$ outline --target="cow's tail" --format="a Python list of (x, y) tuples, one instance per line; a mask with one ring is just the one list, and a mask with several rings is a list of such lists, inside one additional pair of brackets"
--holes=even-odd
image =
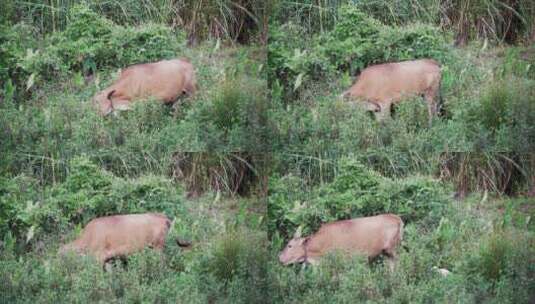
[[(192, 242), (176, 236), (175, 241), (179, 247), (191, 247), (192, 243)], [(173, 221), (170, 221), (167, 217), (166, 225), (167, 223), (168, 230), (168, 234), (171, 234), (173, 231), (175, 226), (174, 224), (176, 220), (176, 218), (173, 219)]]

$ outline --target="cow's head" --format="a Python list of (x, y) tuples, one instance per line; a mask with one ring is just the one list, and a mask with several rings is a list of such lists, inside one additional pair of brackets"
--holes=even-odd
[(307, 256), (306, 252), (307, 252), (306, 248), (309, 238), (297, 237), (289, 241), (287, 245), (284, 249), (279, 255), (279, 260), (282, 264), (287, 265), (295, 263), (301, 263), (306, 262)]
[(116, 90), (109, 91), (105, 90), (96, 94), (93, 100), (94, 105), (102, 116), (105, 116), (109, 114), (114, 110), (113, 105), (111, 98), (115, 91)]

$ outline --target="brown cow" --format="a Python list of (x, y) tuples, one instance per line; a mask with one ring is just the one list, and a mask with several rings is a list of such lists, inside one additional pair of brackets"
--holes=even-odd
[(318, 263), (319, 258), (327, 254), (338, 250), (350, 255), (354, 254), (365, 255), (371, 260), (383, 252), (388, 258), (390, 269), (393, 270), (396, 259), (396, 248), (400, 243), (402, 239), (403, 229), (403, 222), (399, 216), (392, 214), (381, 215), (338, 221), (322, 225), (318, 232), (306, 238), (296, 237), (289, 242), (283, 251), (279, 254), (279, 261), (285, 265), (304, 262), (314, 264)]
[(398, 103), (405, 98), (413, 96), (418, 96), (423, 95), (428, 105), (429, 121), (430, 125), (433, 116), (437, 114), (437, 104), (436, 99), (440, 93), (441, 69), (439, 63), (431, 59), (424, 59), (420, 60), (407, 61), (374, 65), (363, 70), (355, 83), (351, 88), (343, 93), (341, 97), (356, 100), (368, 110), (375, 112), (379, 120), (389, 116), (392, 104)]
[(125, 110), (130, 108), (130, 102), (139, 99), (150, 97), (154, 98), (165, 103), (173, 103), (183, 94), (190, 95), (195, 94), (197, 87), (195, 73), (193, 66), (190, 62), (184, 59), (174, 59), (159, 61), (154, 63), (140, 64), (131, 66), (122, 71), (120, 77), (114, 84), (102, 91), (96, 94), (93, 100), (102, 115), (107, 115), (116, 110)]
[(104, 264), (111, 259), (117, 257), (124, 257), (132, 253), (143, 250), (147, 246), (161, 251), (164, 247), (165, 239), (171, 224), (169, 219), (164, 214), (150, 213), (140, 214), (118, 215), (97, 218), (90, 221), (83, 230), (82, 235), (72, 242), (65, 245), (60, 248), (59, 253), (63, 254), (69, 251), (73, 251), (79, 254), (89, 254), (95, 257), (100, 263)]

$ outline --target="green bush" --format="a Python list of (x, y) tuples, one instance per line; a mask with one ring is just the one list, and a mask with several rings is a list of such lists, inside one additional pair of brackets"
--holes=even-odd
[(172, 302), (205, 303), (206, 300), (195, 284), (196, 278), (190, 274), (178, 273), (171, 269), (167, 263), (167, 258), (173, 255), (180, 255), (184, 253), (179, 251), (169, 252), (170, 256), (165, 256), (148, 249), (130, 256), (127, 266), (116, 265), (111, 272), (104, 272), (101, 266), (89, 257), (69, 256), (57, 258), (54, 250), (48, 250), (43, 254), (29, 254), (17, 259), (2, 251), (0, 282), (3, 287), (0, 291), (3, 300), (13, 303), (26, 303), (30, 301), (53, 302), (148, 302)]
[(176, 57), (183, 47), (186, 39), (183, 32), (175, 32), (167, 26), (154, 24), (145, 24), (136, 28), (120, 26), (93, 11), (85, 4), (80, 4), (72, 7), (69, 12), (69, 22), (64, 31), (55, 32), (45, 37), (44, 41), (35, 49), (27, 46), (26, 56), (19, 55), (16, 62), (11, 62), (12, 65), (20, 66), (27, 78), (27, 88), (46, 80), (50, 80), (66, 73), (72, 73), (93, 74), (102, 68), (121, 67), (138, 63), (154, 61)]
[(466, 123), (467, 134), (470, 140), (475, 143), (475, 148), (484, 151), (502, 151), (515, 152), (519, 155), (528, 154), (534, 149), (533, 140), (535, 136), (535, 129), (531, 122), (535, 118), (533, 114), (534, 104), (533, 94), (535, 86), (531, 81), (519, 80), (512, 78), (498, 78), (493, 80), (483, 92), (478, 101), (466, 105), (463, 110), (455, 113), (453, 119)]
[(21, 175), (14, 178), (0, 178), (0, 234), (6, 237), (9, 233), (13, 236), (18, 236), (25, 232), (26, 232), (27, 226), (24, 222), (24, 215), (21, 219), (20, 213), (21, 209), (27, 208), (31, 208), (36, 200), (38, 199), (38, 181), (25, 175)]

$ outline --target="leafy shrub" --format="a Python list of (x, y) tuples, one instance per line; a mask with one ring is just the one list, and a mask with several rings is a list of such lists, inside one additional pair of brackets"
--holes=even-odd
[[(101, 266), (89, 257), (71, 256), (57, 257), (55, 248), (49, 248), (45, 254), (30, 253), (15, 259), (4, 251), (1, 255), (1, 262), (0, 281), (3, 287), (0, 292), (3, 299), (12, 303), (24, 303), (29, 300), (36, 301), (83, 302), (87, 301), (98, 302), (171, 302), (206, 303), (204, 297), (195, 286), (196, 278), (190, 274), (180, 274), (168, 267), (166, 256), (149, 249), (131, 256), (126, 267), (117, 266), (110, 272), (103, 271)], [(180, 252), (173, 252), (169, 254), (183, 254)]]
[[(473, 189), (485, 189), (501, 193), (510, 192), (520, 188), (529, 181), (529, 176), (532, 171), (529, 156), (534, 149), (535, 128), (531, 122), (534, 118), (534, 110), (533, 93), (535, 86), (529, 81), (512, 78), (505, 78), (497, 77), (483, 91), (479, 98), (471, 100), (455, 111), (452, 119), (462, 132), (463, 140), (470, 146), (464, 149), (470, 153), (458, 154), (445, 164), (453, 174), (449, 174), (460, 187), (462, 191)], [(518, 179), (511, 179), (511, 176), (518, 176)], [(465, 172), (460, 175), (456, 174)]]
[(13, 236), (19, 236), (26, 232), (27, 227), (24, 222), (25, 217), (20, 215), (20, 210), (33, 205), (33, 202), (37, 200), (38, 196), (36, 189), (38, 188), (38, 181), (32, 178), (22, 175), (13, 178), (0, 177), (0, 234), (6, 236), (9, 232)]
[(122, 67), (132, 64), (172, 58), (185, 42), (185, 35), (180, 32), (175, 34), (170, 28), (162, 25), (148, 24), (135, 28), (129, 28), (117, 25), (93, 11), (85, 4), (80, 4), (72, 7), (69, 12), (69, 23), (64, 31), (54, 33), (46, 37), (42, 45), (36, 50), (30, 49), (25, 57), (20, 58), (17, 62), (35, 84), (42, 80), (48, 80), (68, 72), (81, 72), (85, 74), (92, 74), (104, 67)]
[(376, 43), (383, 28), (383, 24), (373, 18), (368, 16), (362, 12), (354, 5), (346, 5), (339, 8), (339, 19), (331, 32), (322, 37), (322, 46), (319, 51), (328, 55), (331, 63), (339, 69), (348, 70), (352, 73), (361, 70), (371, 63), (377, 62), (377, 56), (381, 56), (381, 46)]
[(275, 25), (270, 26), (270, 41), (268, 45), (268, 79), (272, 82), (269, 86), (273, 87), (277, 82), (285, 88), (284, 94), (286, 98), (289, 98), (293, 92), (299, 92), (298, 90), (306, 80), (315, 79), (320, 79), (327, 71), (331, 71), (332, 67), (329, 63), (328, 59), (318, 52), (313, 47), (316, 43), (314, 39), (307, 39), (307, 41), (299, 41), (294, 37), (303, 37), (303, 28), (298, 25), (290, 23), (279, 26)]
[(432, 58), (442, 63), (450, 58), (447, 51), (445, 38), (438, 28), (429, 25), (418, 23), (402, 27), (389, 27), (384, 29), (380, 34), (378, 38), (379, 49), (383, 50), (382, 61), (387, 62), (409, 60), (423, 58)]

